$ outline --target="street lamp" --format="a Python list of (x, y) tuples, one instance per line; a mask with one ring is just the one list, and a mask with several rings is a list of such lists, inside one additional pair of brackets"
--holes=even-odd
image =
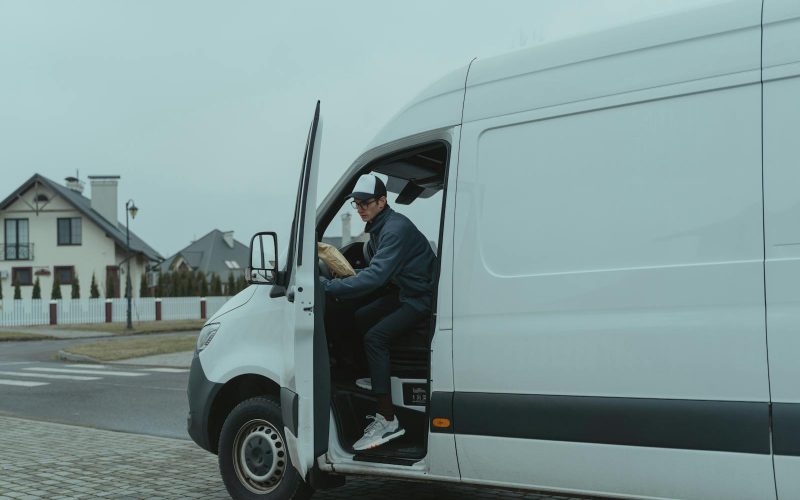
[(127, 253), (126, 258), (127, 262), (126, 285), (127, 307), (127, 320), (126, 327), (128, 330), (132, 330), (131, 299), (132, 292), (130, 260), (131, 258), (130, 251), (129, 213), (132, 220), (136, 215), (138, 213), (138, 209), (132, 199), (130, 199), (125, 203), (126, 213), (126, 249)]

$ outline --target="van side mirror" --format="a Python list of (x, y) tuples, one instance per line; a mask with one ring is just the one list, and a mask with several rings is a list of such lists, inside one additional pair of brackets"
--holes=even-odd
[(277, 235), (275, 232), (259, 232), (252, 237), (250, 245), (250, 261), (247, 271), (247, 282), (250, 284), (271, 284), (275, 283), (278, 272)]

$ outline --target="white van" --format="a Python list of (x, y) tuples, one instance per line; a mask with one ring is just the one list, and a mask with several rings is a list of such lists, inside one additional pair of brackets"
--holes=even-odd
[[(306, 498), (312, 490), (340, 485), (351, 474), (476, 484), (570, 494), (631, 498), (800, 499), (800, 111), (800, 2), (793, 0), (731, 0), (472, 63), (435, 83), (388, 124), (319, 206), (315, 207), (321, 127), (318, 104), (308, 140), (290, 241), (279, 241), (273, 232), (254, 236), (250, 287), (232, 299), (203, 326), (191, 371), (189, 432), (199, 446), (218, 454), (223, 478), (234, 498)], [(422, 225), (427, 215), (438, 256), (438, 291), (431, 326), (410, 333), (393, 352), (393, 400), (407, 435), (371, 451), (355, 453), (352, 447), (375, 403), (369, 392), (357, 387), (325, 331), (326, 302), (320, 289), (317, 243), (343, 208), (359, 174), (380, 173), (388, 180), (389, 203)], [(340, 248), (356, 269), (369, 263), (360, 240)]]

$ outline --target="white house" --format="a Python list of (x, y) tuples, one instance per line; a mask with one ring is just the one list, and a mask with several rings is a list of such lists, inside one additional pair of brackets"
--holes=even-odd
[[(101, 297), (107, 297), (107, 282), (113, 282), (113, 297), (124, 296), (127, 248), (125, 222), (118, 222), (119, 203), (117, 197), (118, 176), (89, 176), (92, 199), (83, 196), (83, 182), (73, 177), (68, 177), (64, 186), (36, 173), (0, 203), (0, 222), (2, 226), (0, 252), (0, 285), (3, 289), (3, 298), (7, 300), (13, 298), (13, 282), (19, 280), (23, 298), (31, 298), (34, 280), (39, 277), (42, 299), (50, 299), (54, 276), (60, 277), (62, 297), (70, 297), (73, 278), (78, 276), (81, 297), (89, 297), (91, 280), (94, 273)], [(138, 297), (140, 279), (148, 266), (163, 260), (162, 256), (130, 231), (132, 297)]]

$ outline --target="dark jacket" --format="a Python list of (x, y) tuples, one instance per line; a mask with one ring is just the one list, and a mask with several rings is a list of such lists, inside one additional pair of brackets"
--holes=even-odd
[(372, 258), (368, 267), (360, 271), (354, 276), (338, 279), (323, 280), (325, 292), (337, 298), (355, 298), (366, 295), (390, 283), (399, 287), (399, 300), (422, 312), (430, 312), (432, 304), (435, 256), (429, 242), (407, 217), (396, 212), (388, 206), (366, 225), (365, 231), (371, 235), (367, 244)]

